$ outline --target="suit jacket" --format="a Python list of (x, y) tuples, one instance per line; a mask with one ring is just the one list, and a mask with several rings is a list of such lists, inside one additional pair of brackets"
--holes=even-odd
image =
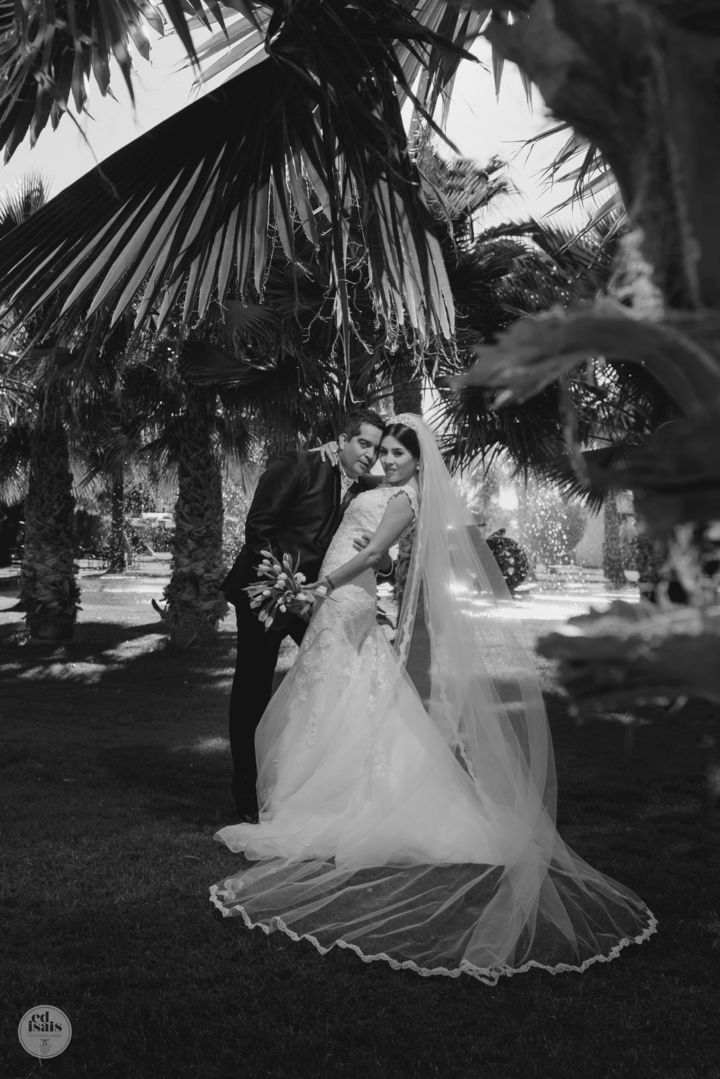
[[(272, 461), (261, 476), (247, 516), (245, 531), (245, 543), (221, 588), (229, 602), (236, 603), (245, 595), (241, 589), (257, 580), (256, 569), (262, 558), (261, 549), (271, 549), (278, 557), (287, 552), (294, 559), (299, 556), (299, 568), (310, 582), (316, 579), (326, 551), (342, 517), (340, 493), (341, 485), (339, 469), (324, 461), (319, 453), (291, 451)], [(352, 485), (350, 490), (353, 495), (369, 484), (361, 480)]]

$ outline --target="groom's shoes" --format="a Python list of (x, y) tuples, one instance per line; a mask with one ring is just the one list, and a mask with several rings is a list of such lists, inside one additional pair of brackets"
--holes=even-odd
[(253, 799), (236, 799), (236, 806), (239, 819), (239, 823), (247, 823), (254, 824), (258, 823), (259, 815), (257, 802)]

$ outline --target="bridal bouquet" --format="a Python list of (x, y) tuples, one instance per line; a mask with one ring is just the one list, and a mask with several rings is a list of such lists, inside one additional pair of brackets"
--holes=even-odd
[(293, 561), (289, 554), (283, 554), (280, 560), (269, 550), (261, 550), (263, 558), (258, 568), (258, 575), (262, 580), (244, 588), (250, 597), (250, 605), (257, 613), (258, 618), (264, 625), (266, 630), (270, 629), (277, 615), (287, 613), (308, 617), (317, 597), (326, 595), (326, 589), (321, 586), (310, 593), (302, 591), (306, 580), (305, 574), (297, 571), (299, 560)]

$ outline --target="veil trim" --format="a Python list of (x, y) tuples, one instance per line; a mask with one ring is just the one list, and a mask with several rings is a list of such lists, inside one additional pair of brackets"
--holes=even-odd
[(241, 904), (226, 907), (218, 897), (222, 890), (215, 884), (210, 888), (210, 902), (226, 917), (241, 916), (246, 927), (250, 929), (260, 929), (267, 936), (278, 929), (295, 942), (307, 941), (324, 957), (336, 946), (353, 952), (366, 964), (380, 961), (385, 962), (394, 970), (410, 970), (423, 977), (441, 976), (455, 978), (465, 974), (489, 986), (496, 986), (502, 977), (508, 977), (535, 969), (543, 970), (553, 975), (564, 973), (584, 973), (592, 964), (610, 962), (620, 957), (623, 950), (630, 945), (644, 943), (657, 932), (658, 922), (650, 910), (646, 908), (650, 920), (647, 928), (633, 937), (624, 937), (606, 954), (597, 954), (576, 965), (561, 963), (550, 966), (531, 959), (517, 968), (504, 964), (491, 968), (481, 968), (464, 960), (455, 968), (437, 967), (431, 969), (417, 964), (410, 960), (400, 961), (385, 953), (366, 954), (355, 944), (339, 939), (326, 947), (311, 933), (298, 934), (286, 925), (281, 917), (275, 915), (266, 922), (252, 920)]

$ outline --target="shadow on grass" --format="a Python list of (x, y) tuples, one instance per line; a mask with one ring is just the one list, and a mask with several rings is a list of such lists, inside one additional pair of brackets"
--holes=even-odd
[(662, 921), (658, 937), (615, 962), (556, 979), (539, 971), (508, 980), (493, 990), (468, 980), (424, 979), (339, 952), (322, 959), (308, 946), (246, 930), (235, 920), (215, 921), (207, 899), (208, 885), (234, 872), (238, 859), (211, 838), (218, 827), (231, 822), (226, 714), (234, 657), (234, 632), (222, 632), (215, 643), (181, 652), (167, 648), (159, 624), (138, 611), (136, 622), (80, 622), (75, 639), (61, 648), (0, 646), (3, 710), (0, 785), (7, 867), (3, 883), (3, 978), (7, 999), (0, 1020), (0, 1075), (26, 1076), (32, 1067), (17, 1043), (17, 1022), (27, 1008), (44, 999), (68, 1010), (74, 1029), (72, 1046), (50, 1066), (56, 1076), (129, 1079), (182, 1075), (190, 1079), (379, 1077), (554, 1079), (704, 1079), (716, 1074), (717, 988), (720, 815), (704, 797), (706, 768), (718, 730), (718, 710), (693, 703), (677, 714), (647, 709), (629, 755), (624, 725), (599, 721), (576, 726), (561, 695), (546, 696), (557, 754), (561, 832), (586, 860), (638, 891)]
[[(21, 660), (24, 655), (31, 657), (25, 662), (31, 662), (36, 656), (39, 660), (57, 657), (78, 661), (91, 659), (106, 650), (115, 648), (127, 641), (133, 641), (146, 636), (157, 636), (166, 641), (166, 634), (161, 620), (156, 617), (140, 624), (134, 624), (125, 620), (80, 621), (76, 626), (72, 640), (58, 643), (29, 640), (25, 643), (18, 643), (25, 638), (22, 616), (18, 615), (17, 621), (3, 626), (0, 630), (0, 660), (5, 661), (11, 658)], [(220, 630), (217, 640), (227, 642), (234, 638), (234, 632)], [(191, 654), (195, 649), (194, 645), (190, 650), (176, 650), (183, 655)], [(199, 650), (209, 650), (200, 646)]]
[(237, 819), (229, 789), (229, 743), (225, 737), (198, 738), (188, 745), (142, 743), (111, 748), (99, 753), (95, 760), (97, 767), (104, 770), (116, 791), (134, 802), (141, 797), (145, 814), (157, 820), (175, 820), (205, 828), (219, 827)]
[(169, 642), (160, 622), (156, 620), (136, 625), (120, 621), (87, 622), (78, 624), (73, 640), (61, 644), (30, 641), (24, 644), (18, 636), (18, 627), (5, 627), (0, 640), (0, 679), (22, 684), (25, 692), (33, 682), (84, 682), (93, 686), (120, 679), (132, 693), (136, 678), (150, 690), (156, 683), (156, 678), (178, 677), (198, 679), (206, 675), (211, 683), (218, 671), (227, 671), (234, 660), (234, 633), (220, 632), (214, 641), (206, 645), (195, 645), (185, 650), (177, 649)]
[(45, 790), (48, 803), (66, 804), (70, 783), (104, 792), (158, 823), (164, 819), (198, 826), (209, 833), (237, 819), (230, 793), (230, 751), (227, 736), (227, 714), (235, 654), (235, 633), (222, 630), (212, 643), (179, 650), (168, 643), (159, 622), (131, 625), (119, 622), (79, 623), (74, 639), (61, 646), (36, 645), (0, 647), (0, 673), (4, 715), (15, 717), (11, 738), (7, 729), (0, 736), (0, 768), (5, 779), (21, 784), (35, 798)]

